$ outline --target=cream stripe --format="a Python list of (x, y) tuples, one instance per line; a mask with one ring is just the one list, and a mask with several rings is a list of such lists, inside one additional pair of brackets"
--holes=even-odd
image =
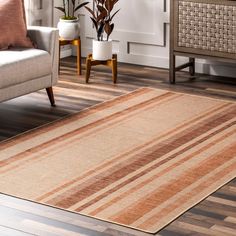
[[(134, 226), (132, 227), (137, 227), (147, 221), (147, 222), (155, 217), (158, 213), (159, 212), (174, 203), (178, 202), (179, 198), (185, 196), (189, 193), (190, 193), (201, 184), (207, 181), (211, 177), (216, 175), (219, 171), (223, 170), (228, 167), (235, 165), (236, 157), (234, 158), (233, 158), (229, 161), (223, 164), (216, 169), (209, 172), (209, 174), (205, 175), (204, 178), (201, 178), (196, 181), (178, 193), (177, 193), (172, 197), (146, 214), (141, 218), (132, 224)], [(222, 182), (222, 179), (218, 179), (220, 180), (215, 183), (210, 183), (209, 181), (209, 188), (206, 188), (203, 192), (197, 193), (196, 194), (196, 199), (189, 199), (190, 203), (198, 201), (203, 199), (203, 198), (198, 196), (205, 196), (209, 195), (210, 192), (212, 192), (212, 188), (211, 184), (213, 184), (219, 187), (219, 183)], [(167, 215), (165, 215), (165, 218), (173, 219), (173, 215), (179, 215), (189, 208), (189, 202), (188, 202), (184, 205), (182, 205), (173, 209), (173, 211)], [(226, 179), (234, 177), (235, 173), (231, 172), (223, 179)], [(160, 219), (160, 221), (156, 223), (158, 224), (163, 224), (162, 219)]]
[[(111, 124), (116, 125), (119, 123), (117, 122), (123, 122), (129, 120), (135, 115), (140, 113), (140, 112), (150, 108), (151, 107), (155, 106), (161, 102), (167, 102), (170, 100), (168, 99), (164, 99), (160, 101), (157, 101), (154, 105), (152, 104), (147, 106), (143, 108), (142, 107), (137, 110), (139, 111), (131, 111), (130, 113), (126, 114), (122, 114), (122, 117), (115, 117), (110, 121), (108, 120), (92, 128), (92, 132), (89, 128), (86, 132), (80, 133), (82, 134), (78, 133), (78, 134), (67, 138), (67, 143), (63, 140), (52, 145), (46, 148), (44, 148), (40, 154), (40, 156), (42, 156), (46, 157), (47, 153), (52, 153), (57, 154), (55, 153), (60, 153), (62, 149), (63, 149), (68, 145), (73, 145), (76, 141), (77, 143), (77, 139), (81, 139), (83, 137), (87, 138), (87, 139), (92, 137), (93, 136), (97, 135), (96, 132), (100, 130), (105, 131), (105, 127), (107, 129), (111, 128)], [(19, 163), (27, 161), (32, 158), (31, 157), (30, 155), (28, 158), (20, 159), (19, 158), (18, 162), (14, 162), (11, 164), (19, 166)], [(172, 95), (172, 99), (176, 98), (175, 94), (173, 97)], [(11, 168), (10, 165), (9, 163), (8, 167)], [(4, 170), (4, 167), (2, 167), (2, 170)], [(63, 141), (63, 146), (62, 144)]]
[[(51, 199), (57, 195), (62, 193), (68, 191), (68, 189), (73, 187), (77, 185), (82, 182), (86, 182), (89, 178), (94, 176), (97, 175), (97, 174), (107, 170), (110, 168), (110, 165), (98, 172), (97, 171), (93, 173), (94, 174), (88, 176), (87, 178), (83, 178), (79, 181), (71, 185), (66, 188), (65, 188), (59, 192), (55, 193), (44, 200), (48, 200), (47, 201)], [(147, 145), (141, 149), (141, 148), (135, 152), (137, 153), (126, 154), (125, 159), (127, 159), (131, 157), (129, 156), (134, 156), (139, 153), (140, 153), (144, 150), (149, 148), (156, 144), (158, 142), (160, 142), (169, 137), (165, 137), (165, 133), (163, 137), (162, 137), (158, 135), (158, 136), (154, 138), (157, 140), (153, 140), (155, 141), (148, 145)], [(140, 171), (149, 167), (152, 166), (152, 163), (142, 168), (141, 167)], [(174, 152), (182, 149), (182, 147), (179, 147), (179, 149), (177, 149), (171, 152), (170, 154), (173, 154)], [(116, 160), (119, 162), (123, 160), (123, 159), (120, 158)], [(202, 135), (208, 135), (211, 131), (209, 132)], [(225, 125), (223, 124), (219, 127), (223, 127)], [(178, 127), (176, 131), (177, 132), (179, 132)], [(182, 127), (182, 129), (186, 128), (186, 126), (184, 127)], [(175, 134), (176, 133), (171, 134), (174, 136)], [(193, 143), (196, 140), (192, 140)], [(115, 163), (113, 162), (115, 165), (116, 163), (115, 161)], [(230, 122), (229, 120), (228, 125)], [(195, 123), (191, 124), (194, 125), (194, 124)], [(188, 145), (187, 143), (186, 146)], [(217, 130), (216, 128), (215, 130)], [(161, 133), (160, 135), (162, 135)], [(115, 158), (117, 158), (116, 156)], [(155, 163), (154, 161), (153, 163)]]
[[(46, 154), (44, 153), (43, 153), (44, 155)], [(53, 148), (54, 148), (54, 147), (53, 146)], [(47, 151), (48, 151), (48, 150), (47, 149)]]
[[(45, 155), (45, 153), (43, 153), (41, 154)], [(61, 146), (62, 145), (58, 146), (61, 147)], [(51, 148), (54, 149), (54, 148), (55, 147)], [(49, 151), (48, 149), (47, 151)], [(19, 161), (21, 161), (20, 159)], [(204, 118), (205, 118), (205, 117), (204, 116)], [(57, 148), (58, 148), (58, 147), (57, 146)]]
[[(79, 207), (105, 192), (107, 191), (130, 178), (154, 165), (167, 158), (181, 150), (182, 150), (182, 147), (179, 147), (179, 148), (154, 161), (143, 167), (123, 178), (119, 180), (111, 186), (106, 187), (108, 188), (103, 189), (100, 191), (91, 196), (86, 198), (85, 200), (81, 201), (70, 208), (72, 210), (74, 210)], [(124, 187), (116, 193), (112, 193), (113, 199), (121, 194), (125, 192), (125, 193), (135, 185), (135, 186), (141, 183), (147, 178), (151, 177), (157, 173), (160, 173), (156, 171), (158, 170), (154, 170), (152, 171), (151, 171), (147, 174), (141, 177), (133, 183), (128, 184), (126, 187)], [(198, 144), (196, 148), (186, 151), (185, 154), (186, 156), (190, 155), (195, 151), (197, 151), (202, 148), (206, 145), (212, 142), (218, 143), (217, 142), (217, 137), (215, 137), (209, 139), (205, 142), (199, 145)], [(177, 157), (173, 159), (167, 163), (164, 164), (163, 167), (157, 167), (160, 172), (164, 166), (167, 167), (174, 163), (176, 163), (181, 160), (185, 158), (185, 156), (181, 156), (183, 157)], [(101, 205), (100, 201), (99, 201), (88, 209), (87, 207), (86, 212), (90, 209), (94, 210), (98, 204), (99, 207)], [(226, 135), (230, 132), (232, 132), (232, 127), (231, 129), (225, 130), (222, 134), (221, 136), (225, 134)], [(193, 140), (192, 143), (193, 143), (197, 142), (198, 138), (197, 140)], [(110, 194), (107, 198), (111, 198)], [(105, 199), (102, 200), (105, 201), (106, 197)], [(182, 155), (184, 154), (183, 152)]]
[[(234, 178), (235, 176), (235, 172), (229, 171), (225, 176), (220, 179), (215, 179), (211, 186), (207, 187), (197, 195), (188, 201), (184, 204), (172, 211), (169, 215), (165, 215), (165, 222), (164, 219), (154, 223), (149, 223), (153, 225), (149, 228), (151, 232), (153, 230), (154, 230), (158, 227), (163, 227), (167, 224), (171, 222), (173, 219), (173, 217), (176, 218), (187, 210), (189, 209), (189, 207), (193, 206), (197, 203), (202, 200), (211, 193), (215, 191), (224, 184), (228, 182), (228, 180)], [(233, 168), (231, 167), (236, 168), (236, 164), (235, 163), (236, 159), (234, 157), (234, 160), (226, 163), (230, 164), (226, 166), (231, 169)], [(151, 216), (149, 220), (153, 220), (155, 216)], [(216, 177), (218, 172), (213, 172), (216, 174), (211, 177)], [(206, 185), (210, 177), (207, 177), (209, 178), (205, 181)], [(174, 202), (178, 201), (178, 199), (174, 200), (172, 201)], [(191, 192), (190, 188), (189, 190), (189, 194)], [(155, 214), (158, 215), (158, 212)], [(149, 227), (148, 224), (147, 227)], [(220, 169), (219, 167), (218, 170)], [(196, 188), (198, 187), (197, 185)]]
[[(210, 131), (208, 133), (204, 133), (203, 135), (196, 139), (192, 140), (192, 144), (193, 143), (201, 138), (206, 136), (212, 132), (213, 131)], [(91, 177), (92, 176), (89, 176), (85, 179), (81, 179), (81, 181), (77, 182), (74, 184), (69, 187), (71, 187), (76, 186), (78, 183), (86, 181), (87, 179)], [(176, 152), (177, 151), (182, 150), (182, 147), (179, 147), (179, 148), (175, 150), (168, 154), (170, 154), (170, 155)], [(161, 140), (158, 136), (156, 142), (160, 142), (166, 138), (167, 137), (163, 137)], [(147, 149), (152, 146), (156, 144), (155, 142), (150, 145), (145, 147), (145, 149)], [(230, 121), (226, 123), (221, 125), (219, 128), (223, 127), (226, 124), (228, 124), (232, 121)], [(104, 171), (108, 169), (109, 168), (111, 167), (109, 165)], [(64, 191), (67, 191), (68, 189), (69, 188), (65, 188)], [(137, 154), (142, 151), (140, 150), (138, 150)], [(129, 156), (131, 155), (127, 155), (127, 158), (131, 157)], [(153, 164), (149, 164), (149, 165), (146, 166), (148, 167)], [(50, 197), (48, 198), (46, 199), (48, 200), (52, 198)], [(214, 131), (219, 129), (217, 128), (213, 130)], [(98, 172), (94, 172), (95, 176), (97, 173)], [(189, 143), (185, 145), (186, 146), (188, 146)], [(132, 155), (135, 155), (135, 153), (132, 153)], [(57, 193), (54, 194), (57, 195)], [(161, 158), (160, 160), (162, 160)], [(153, 163), (155, 163), (154, 161)], [(53, 195), (52, 197), (54, 197)], [(173, 135), (174, 137), (174, 134)], [(120, 160), (121, 162), (121, 159)]]
[(159, 94), (160, 93), (155, 92), (155, 90), (149, 90), (151, 91), (147, 91), (147, 93), (142, 96), (138, 96), (131, 99), (126, 102), (122, 102), (122, 104), (117, 104), (108, 108), (104, 111), (104, 110), (96, 112), (96, 116), (93, 114), (89, 115), (84, 118), (78, 118), (78, 120), (76, 120), (65, 125), (57, 128), (53, 130), (46, 133), (41, 134), (37, 136), (32, 139), (24, 141), (11, 147), (4, 149), (4, 152), (0, 151), (0, 156), (1, 160), (3, 160), (10, 157), (11, 156), (17, 155), (18, 153), (34, 147), (34, 144), (37, 140), (37, 145), (39, 145), (45, 142), (49, 141), (54, 138), (59, 137), (69, 132), (84, 126), (98, 120), (108, 116), (109, 115), (113, 114), (140, 103), (146, 100), (148, 100), (154, 97), (165, 93), (165, 91)]
[[(175, 168), (170, 170), (158, 178), (158, 180), (155, 179), (147, 185), (139, 189), (135, 192), (120, 200), (120, 202), (117, 202), (115, 206), (108, 207), (107, 209), (99, 213), (97, 216), (102, 215), (106, 217), (109, 217), (122, 209), (125, 209), (134, 203), (134, 199), (136, 199), (135, 195), (141, 196), (145, 196), (150, 193), (154, 190), (152, 189), (157, 189), (164, 182), (169, 182), (167, 181), (178, 177), (180, 175), (186, 170), (200, 163), (208, 158), (209, 152), (202, 153), (197, 159), (193, 158), (181, 165)], [(169, 167), (179, 161), (180, 161), (193, 152), (194, 151), (188, 151), (173, 159), (159, 167), (158, 166), (158, 170), (154, 170), (146, 175), (141, 177), (138, 181), (135, 181), (134, 186), (138, 185), (141, 181), (145, 181), (150, 175), (151, 178), (156, 175), (162, 171), (166, 168)], [(129, 183), (124, 190), (122, 189), (113, 194), (112, 194), (86, 209), (83, 213), (88, 214), (92, 211), (96, 209), (97, 207), (101, 206), (101, 203), (105, 204), (121, 194), (132, 188), (133, 183)], [(215, 149), (213, 153), (214, 153), (222, 149), (227, 143), (231, 137), (222, 141), (221, 145), (218, 144), (214, 145)], [(211, 138), (203, 144), (198, 145), (198, 150), (211, 142), (214, 142), (215, 140)], [(165, 155), (162, 159), (166, 158), (172, 154), (172, 153)], [(119, 205), (119, 209), (116, 208), (116, 205)], [(232, 129), (228, 132), (232, 132)], [(145, 197), (143, 199), (145, 202)]]

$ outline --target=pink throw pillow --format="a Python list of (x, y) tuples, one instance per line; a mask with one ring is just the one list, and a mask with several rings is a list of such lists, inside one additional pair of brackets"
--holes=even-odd
[(27, 36), (27, 29), (25, 19), (24, 5), (23, 0), (0, 0), (0, 49), (4, 49), (12, 46), (21, 47), (32, 48), (33, 46), (32, 42), (31, 41)]

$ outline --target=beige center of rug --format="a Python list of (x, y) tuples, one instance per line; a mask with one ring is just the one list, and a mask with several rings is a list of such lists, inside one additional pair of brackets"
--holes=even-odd
[(236, 104), (220, 100), (147, 88), (142, 88), (131, 93), (93, 107), (49, 125), (42, 127), (19, 136), (0, 144), (0, 192), (65, 209), (79, 213), (152, 233), (156, 232), (190, 208), (236, 176)]

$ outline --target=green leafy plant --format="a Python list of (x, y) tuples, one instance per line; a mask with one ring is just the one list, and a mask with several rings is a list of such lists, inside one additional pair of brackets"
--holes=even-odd
[(68, 20), (73, 20), (78, 18), (75, 16), (75, 12), (89, 3), (89, 2), (78, 3), (80, 2), (80, 0), (76, 1), (77, 0), (62, 0), (62, 4), (64, 4), (60, 7), (54, 7), (64, 13), (63, 17), (61, 17), (61, 19)]
[[(111, 34), (114, 28), (114, 23), (112, 23), (113, 17), (117, 14), (120, 9), (115, 11), (114, 13), (112, 12), (114, 8), (115, 4), (120, 0), (93, 0), (93, 9), (90, 8), (86, 6), (85, 7), (89, 12), (91, 15), (91, 19), (96, 30), (97, 34), (97, 40), (100, 41), (104, 41), (104, 39), (108, 41), (109, 37)], [(107, 36), (105, 39), (104, 34), (104, 32)]]

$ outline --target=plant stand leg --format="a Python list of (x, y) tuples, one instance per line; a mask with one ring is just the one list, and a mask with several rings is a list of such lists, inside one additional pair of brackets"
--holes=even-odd
[(59, 52), (58, 67), (58, 75), (60, 75), (60, 66), (61, 64), (60, 60), (61, 50), (61, 46), (59, 41), (59, 50), (58, 48)]
[(117, 54), (114, 54), (112, 60), (111, 67), (112, 65), (112, 75), (113, 83), (115, 84), (117, 80)]
[(81, 42), (79, 38), (77, 41), (77, 72), (80, 76), (82, 74), (81, 69)]
[(99, 61), (101, 60), (95, 60), (92, 58), (92, 54), (89, 54), (86, 59), (86, 74), (85, 79), (87, 84), (88, 83), (90, 75), (91, 68), (92, 66), (103, 65), (110, 67), (112, 70), (112, 75), (113, 83), (116, 83), (117, 81), (117, 54), (113, 54), (112, 57), (112, 59), (105, 60)]

